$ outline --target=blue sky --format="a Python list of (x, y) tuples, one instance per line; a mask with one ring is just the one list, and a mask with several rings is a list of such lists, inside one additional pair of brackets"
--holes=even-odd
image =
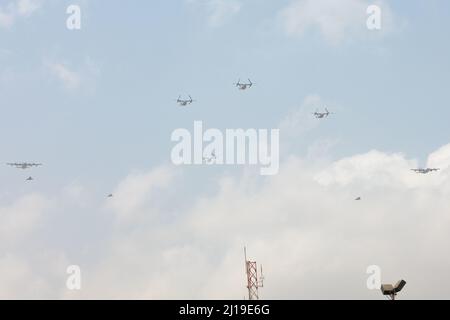
[[(379, 1), (387, 22), (380, 31), (368, 31), (365, 27), (366, 12), (345, 14), (327, 22), (331, 24), (348, 19), (338, 40), (318, 29), (319, 16), (312, 16), (303, 33), (290, 34), (286, 30), (286, 16), (282, 14), (296, 3), (310, 2), (306, 0), (260, 1), (256, 0), (128, 1), (111, 0), (81, 1), (42, 0), (30, 14), (17, 14), (10, 26), (0, 25), (0, 128), (1, 162), (28, 161), (44, 162), (45, 166), (32, 172), (38, 179), (34, 185), (24, 185), (23, 181), (29, 174), (4, 166), (0, 170), (2, 178), (0, 197), (7, 204), (14, 203), (16, 197), (37, 193), (53, 196), (68, 185), (76, 184), (100, 197), (116, 190), (130, 173), (141, 172), (163, 165), (170, 166), (171, 132), (178, 128), (192, 129), (194, 120), (203, 120), (206, 126), (216, 128), (278, 128), (283, 120), (300, 107), (311, 113), (326, 106), (335, 113), (327, 120), (293, 136), (283, 151), (285, 156), (305, 157), (314, 144), (330, 142), (331, 148), (324, 151), (329, 162), (375, 150), (387, 153), (404, 153), (406, 159), (416, 159), (419, 166), (426, 166), (428, 155), (449, 142), (448, 78), (450, 73), (450, 44), (447, 39), (450, 28), (450, 3), (446, 1)], [(179, 199), (193, 197), (180, 207), (199, 201), (221, 187), (216, 184), (222, 175), (240, 176), (240, 168), (203, 168), (183, 168), (186, 179), (170, 188), (180, 191)], [(86, 209), (76, 223), (76, 230), (87, 229), (87, 238), (95, 242), (98, 226), (113, 223), (107, 218), (90, 214), (98, 210), (88, 202)], [(79, 4), (82, 11), (82, 30), (69, 32), (66, 27), (66, 7), (71, 4)], [(57, 226), (55, 234), (40, 243), (54, 243), (68, 222), (59, 217), (46, 227)], [(232, 83), (250, 78), (257, 84), (249, 92), (238, 92)], [(179, 108), (175, 100), (180, 95), (191, 95), (198, 101), (187, 109)], [(81, 254), (74, 239), (66, 243), (75, 256)], [(320, 97), (316, 106), (304, 104), (304, 100), (313, 95)], [(1, 0), (0, 8), (8, 14), (8, 5), (19, 1)], [(367, 5), (372, 1), (346, 0), (344, 4)], [(62, 78), (58, 66), (69, 72), (71, 79)], [(108, 230), (102, 240), (108, 241), (114, 231)], [(327, 0), (320, 0), (318, 7), (327, 5)]]
[[(3, 160), (26, 159), (50, 162), (55, 169), (74, 175), (78, 170), (66, 170), (60, 163), (79, 168), (88, 176), (99, 174), (110, 176), (118, 169), (123, 172), (134, 167), (143, 167), (167, 160), (170, 133), (174, 128), (191, 126), (193, 119), (203, 120), (212, 127), (275, 127), (290, 109), (296, 108), (308, 94), (317, 94), (341, 107), (332, 123), (304, 138), (309, 140), (331, 137), (340, 139), (341, 144), (335, 151), (339, 156), (375, 148), (387, 151), (401, 151), (420, 159), (447, 141), (446, 120), (449, 114), (445, 88), (449, 67), (449, 43), (444, 39), (449, 27), (445, 8), (448, 4), (442, 1), (425, 5), (417, 0), (405, 6), (395, 2), (392, 6), (397, 19), (397, 29), (380, 39), (372, 35), (337, 45), (330, 45), (313, 30), (300, 37), (287, 37), (276, 15), (288, 2), (244, 1), (239, 13), (227, 18), (223, 25), (214, 28), (208, 25), (208, 9), (201, 4), (163, 1), (125, 5), (119, 1), (90, 1), (83, 6), (82, 31), (68, 31), (65, 27), (65, 9), (70, 2), (50, 2), (29, 18), (18, 20), (9, 30), (2, 30), (2, 48), (11, 52), (1, 58), (2, 71), (12, 73), (19, 79), (4, 84), (2, 90), (4, 113), (1, 129), (4, 142)], [(66, 63), (76, 72), (85, 65), (88, 59), (100, 72), (87, 86), (93, 87), (80, 92), (67, 92), (43, 70), (45, 61)], [(244, 98), (231, 85), (239, 78), (251, 77), (258, 85)], [(199, 102), (189, 111), (177, 109), (173, 101), (179, 94), (192, 94)]]

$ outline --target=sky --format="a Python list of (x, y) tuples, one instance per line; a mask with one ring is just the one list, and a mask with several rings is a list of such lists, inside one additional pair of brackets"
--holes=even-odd
[[(448, 1), (326, 0), (177, 0), (171, 1), (67, 0), (0, 0), (0, 299), (243, 299), (246, 294), (243, 249), (246, 245), (250, 258), (263, 265), (266, 281), (259, 295), (264, 299), (383, 299), (379, 291), (367, 289), (367, 266), (379, 265), (385, 284), (405, 278), (404, 299), (450, 299), (448, 244), (450, 240), (450, 140), (448, 99), (450, 8)], [(180, 127), (192, 131), (196, 119), (209, 128), (280, 129), (280, 172), (263, 178), (253, 166), (175, 166), (171, 160), (171, 133)], [(382, 9), (382, 29), (367, 30), (367, 6), (375, 4)], [(81, 267), (82, 289), (73, 291), (66, 288), (67, 266)], [(77, 4), (81, 10), (81, 30), (68, 30), (66, 7)], [(4, 165), (22, 161), (41, 162), (44, 166), (23, 171)], [(256, 85), (241, 93), (233, 83), (250, 78)], [(438, 173), (415, 175), (410, 168), (441, 167)], [(191, 95), (196, 101), (187, 108), (178, 107), (176, 98)], [(334, 113), (321, 121), (310, 114), (325, 107)], [(36, 179), (29, 184), (24, 181), (29, 175)]]

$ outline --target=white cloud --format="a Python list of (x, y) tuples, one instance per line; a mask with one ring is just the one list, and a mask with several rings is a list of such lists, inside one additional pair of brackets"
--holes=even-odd
[(43, 1), (39, 0), (18, 0), (17, 3), (17, 11), (20, 16), (29, 16), (41, 7)]
[(96, 81), (100, 74), (100, 69), (90, 58), (86, 58), (84, 63), (75, 68), (67, 63), (63, 62), (59, 62), (49, 61), (44, 62), (44, 66), (47, 71), (61, 82), (65, 89), (72, 91), (76, 91), (82, 88), (92, 91), (95, 87)]
[(315, 178), (321, 185), (328, 186), (332, 184), (337, 184), (344, 187), (357, 181), (363, 184), (369, 184), (372, 186), (379, 186), (388, 185), (391, 187), (398, 186), (402, 188), (409, 187), (419, 182), (416, 176), (411, 174), (410, 168), (415, 168), (417, 165), (415, 161), (409, 161), (405, 159), (404, 155), (400, 154), (388, 154), (374, 150), (362, 155), (355, 155), (351, 157), (340, 160), (333, 164), (329, 169), (322, 172)]
[(0, 254), (0, 289), (0, 299), (51, 299), (57, 297), (62, 297), (64, 292), (66, 275), (64, 271), (68, 264), (66, 257), (62, 255), (44, 252), (33, 253), (23, 257), (12, 253), (4, 253)]
[[(392, 282), (404, 277), (408, 282), (402, 298), (450, 298), (450, 280), (446, 280), (450, 258), (439, 253), (448, 251), (450, 220), (450, 169), (428, 175), (417, 175), (410, 171), (418, 162), (399, 153), (389, 154), (378, 151), (371, 151), (319, 166), (298, 156), (292, 156), (284, 162), (278, 176), (267, 178), (245, 174), (239, 177), (223, 177), (217, 180), (218, 191), (211, 195), (200, 195), (180, 212), (174, 212), (172, 203), (185, 201), (179, 193), (173, 193), (165, 204), (165, 193), (177, 187), (190, 188), (190, 181), (169, 167), (159, 167), (147, 173), (129, 175), (116, 188), (114, 197), (106, 209), (116, 223), (106, 245), (95, 257), (82, 265), (83, 289), (79, 292), (64, 291), (66, 260), (63, 253), (47, 255), (46, 259), (57, 258), (50, 271), (42, 271), (47, 263), (31, 257), (25, 259), (12, 255), (0, 258), (1, 279), (8, 279), (8, 291), (0, 292), (2, 297), (30, 297), (30, 288), (41, 288), (47, 297), (57, 298), (196, 299), (240, 299), (246, 294), (242, 247), (247, 244), (250, 257), (264, 265), (266, 283), (260, 294), (263, 299), (312, 299), (316, 298), (345, 299), (382, 299), (380, 292), (366, 289), (366, 267), (377, 263), (382, 269), (383, 282)], [(16, 217), (21, 222), (7, 225), (23, 225), (12, 228), (15, 234), (28, 229), (27, 223), (36, 219), (21, 219), (17, 212), (26, 212), (32, 205), (20, 203), (0, 211), (3, 217)], [(430, 158), (440, 159), (441, 167), (448, 167), (448, 146), (433, 153)], [(76, 198), (86, 196), (76, 187), (73, 193)], [(26, 279), (32, 279), (33, 285), (22, 287)], [(363, 201), (353, 201), (360, 195)]]
[(210, 9), (209, 24), (215, 27), (220, 26), (226, 22), (226, 20), (240, 12), (241, 8), (241, 3), (237, 1), (231, 0), (211, 0), (208, 4)]
[(427, 162), (429, 167), (433, 168), (437, 168), (446, 169), (450, 166), (450, 144), (445, 146), (444, 146), (435, 152), (431, 154), (430, 155)]
[(325, 107), (329, 107), (320, 96), (316, 94), (313, 94), (308, 96), (304, 99), (299, 107), (293, 110), (280, 122), (279, 127), (281, 131), (282, 129), (284, 135), (288, 135), (290, 139), (293, 136), (297, 136), (305, 132), (309, 131), (318, 126), (320, 122), (312, 115), (316, 111), (323, 112)]
[(2, 6), (0, 6), (0, 27), (8, 28), (12, 26), (18, 18), (25, 17), (29, 17), (41, 7), (43, 3), (43, 0), (15, 0), (9, 2)]
[[(401, 298), (450, 298), (450, 279), (446, 276), (450, 267), (450, 258), (441, 252), (448, 252), (450, 220), (450, 144), (429, 155), (429, 164), (441, 167), (442, 171), (426, 175), (418, 175), (410, 171), (419, 162), (400, 153), (388, 153), (374, 150), (325, 163), (291, 154), (281, 165), (279, 176), (264, 177), (248, 172), (235, 176), (218, 176), (203, 194), (193, 191), (194, 199), (186, 195), (193, 188), (192, 178), (178, 173), (184, 169), (161, 166), (147, 172), (130, 174), (114, 188), (114, 197), (96, 206), (89, 189), (78, 183), (64, 188), (57, 205), (71, 225), (80, 220), (80, 225), (103, 236), (101, 249), (94, 250), (96, 239), (88, 244), (89, 260), (82, 255), (71, 256), (71, 263), (81, 264), (83, 289), (79, 292), (70, 292), (64, 289), (67, 260), (66, 247), (55, 241), (35, 253), (24, 255), (13, 247), (22, 240), (15, 235), (30, 235), (39, 223), (46, 203), (29, 196), (0, 208), (1, 241), (15, 244), (8, 247), (9, 254), (0, 255), (0, 282), (7, 284), (0, 289), (0, 297), (11, 298), (37, 296), (54, 298), (197, 299), (242, 299), (245, 294), (245, 277), (243, 267), (243, 246), (247, 244), (249, 257), (264, 265), (266, 282), (260, 296), (265, 299), (382, 299), (379, 291), (369, 291), (366, 287), (366, 267), (375, 264), (381, 266), (383, 282), (394, 282), (403, 277), (408, 283)], [(74, 240), (74, 247), (85, 243), (86, 232), (84, 228)], [(321, 100), (318, 96), (310, 96), (303, 105), (311, 107)], [(296, 126), (302, 125), (301, 115), (297, 115)], [(101, 225), (90, 226), (101, 216)], [(357, 197), (362, 197), (362, 201), (353, 201)], [(81, 202), (83, 214), (79, 213)], [(47, 250), (45, 257), (38, 259)]]
[(61, 63), (51, 63), (47, 65), (49, 69), (52, 73), (54, 75), (62, 82), (65, 87), (66, 88), (72, 90), (77, 89), (80, 87), (81, 83), (81, 77), (77, 72), (70, 70), (68, 66)]
[(237, 0), (189, 0), (186, 2), (193, 4), (201, 4), (206, 8), (208, 16), (208, 24), (212, 27), (219, 27), (226, 23), (230, 19), (241, 11), (242, 5), (241, 1)]
[[(297, 36), (301, 36), (310, 31), (318, 31), (329, 43), (338, 44), (346, 40), (355, 38), (368, 33), (366, 23), (368, 16), (366, 12), (369, 5), (375, 4), (373, 1), (363, 0), (292, 0), (288, 6), (281, 10), (280, 17), (285, 30), (288, 35)], [(377, 33), (385, 33), (391, 31), (393, 27), (393, 14), (391, 9), (387, 2), (382, 0), (374, 2), (382, 8), (382, 29)]]
[(41, 291), (42, 287), (42, 282), (38, 283), (33, 283), (33, 273), (30, 265), (25, 261), (10, 254), (0, 256), (0, 277), (2, 285), (0, 288), (0, 299), (13, 299), (23, 297), (28, 295), (30, 291), (30, 286)]
[[(108, 206), (114, 213), (117, 220), (121, 223), (129, 221), (134, 219), (150, 207), (158, 200), (158, 192), (167, 188), (170, 184), (174, 177), (175, 173), (167, 167), (159, 167), (147, 173), (139, 174), (140, 173), (131, 174), (120, 183), (114, 192), (114, 196), (108, 204)], [(154, 206), (152, 210), (148, 210), (147, 214), (152, 211), (154, 211)]]
[(4, 9), (0, 8), (0, 27), (8, 28), (12, 26), (14, 22), (14, 16), (11, 14), (4, 11), (2, 10)]
[[(403, 294), (403, 298), (450, 298), (450, 280), (445, 281), (450, 259), (438, 254), (447, 251), (450, 237), (447, 231), (450, 226), (448, 214), (450, 207), (450, 171), (446, 170), (430, 176), (416, 175), (409, 170), (418, 162), (403, 155), (371, 151), (333, 162), (322, 168), (294, 156), (285, 162), (278, 176), (261, 180), (258, 176), (224, 177), (218, 181), (219, 190), (215, 195), (199, 197), (180, 217), (167, 221), (149, 220), (143, 215), (135, 216), (131, 227), (116, 233), (102, 259), (88, 271), (91, 275), (89, 290), (83, 290), (78, 297), (93, 298), (206, 299), (241, 299), (245, 293), (245, 278), (242, 268), (242, 247), (247, 244), (250, 256), (265, 266), (266, 284), (260, 295), (266, 299), (350, 298), (357, 299), (380, 299), (380, 292), (366, 289), (366, 267), (375, 263), (382, 268), (383, 281), (392, 282), (402, 277), (408, 281), (408, 287)], [(172, 181), (159, 172), (160, 179), (150, 178), (151, 175), (134, 176), (131, 181), (163, 181), (164, 188), (182, 183), (181, 177)], [(137, 193), (141, 199), (151, 188), (149, 183), (130, 183), (129, 177), (120, 185), (131, 185), (130, 192)], [(152, 215), (155, 198), (150, 195), (148, 203), (139, 202), (139, 211)], [(131, 197), (130, 212), (134, 211), (136, 200)], [(357, 196), (363, 197), (361, 202), (353, 201)], [(181, 201), (179, 196), (172, 201)]]
[(44, 212), (48, 209), (51, 204), (47, 199), (40, 195), (32, 194), (23, 197), (11, 204), (7, 206), (0, 207), (0, 249), (5, 244), (18, 241), (25, 238), (38, 227), (42, 220)]
[[(340, 107), (334, 102), (327, 101), (317, 94), (310, 94), (301, 102), (299, 106), (291, 110), (285, 118), (281, 120), (278, 126), (281, 132), (281, 146), (282, 154), (289, 156), (292, 149), (305, 148), (305, 146), (301, 147), (300, 144), (305, 135), (323, 123), (323, 119), (318, 119), (314, 116), (314, 112), (325, 112), (326, 107), (331, 113), (339, 112)], [(314, 158), (314, 159), (326, 157), (329, 150), (330, 150), (340, 142), (336, 137), (331, 139), (321, 139), (314, 141), (308, 142), (307, 151), (307, 158)]]

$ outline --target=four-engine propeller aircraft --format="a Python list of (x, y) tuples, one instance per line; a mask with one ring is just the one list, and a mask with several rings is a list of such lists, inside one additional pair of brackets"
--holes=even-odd
[(30, 176), (30, 177), (27, 178), (26, 181), (33, 181), (34, 179), (34, 178)]
[(321, 112), (317, 111), (312, 114), (318, 119), (321, 119), (326, 118), (331, 114), (333, 114), (329, 112), (327, 108), (325, 108), (325, 112)]
[(25, 163), (7, 163), (8, 166), (11, 166), (20, 169), (28, 169), (32, 167), (38, 167), (43, 165), (39, 163), (29, 163), (23, 162)]
[(190, 95), (189, 94), (189, 99), (181, 99), (181, 95), (180, 95), (177, 100), (177, 103), (181, 106), (187, 106), (193, 103), (194, 101)]
[(247, 80), (250, 82), (246, 83), (241, 83), (240, 80), (240, 78), (236, 84), (235, 82), (235, 86), (240, 90), (245, 90), (250, 88), (254, 85), (250, 79)]
[(435, 171), (439, 171), (441, 169), (437, 168), (421, 168), (417, 169), (411, 169), (411, 171), (413, 171), (419, 174), (427, 174)]

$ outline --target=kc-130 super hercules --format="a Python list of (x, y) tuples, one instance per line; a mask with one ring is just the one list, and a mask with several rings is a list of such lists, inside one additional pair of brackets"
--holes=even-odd
[(413, 171), (419, 174), (427, 174), (435, 171), (439, 171), (441, 169), (437, 168), (421, 168), (417, 169), (411, 169), (411, 171)]
[(28, 169), (32, 167), (38, 167), (43, 165), (39, 163), (28, 163), (24, 162), (22, 163), (7, 163), (8, 166), (11, 166), (20, 169), (24, 169), (22, 170)]

